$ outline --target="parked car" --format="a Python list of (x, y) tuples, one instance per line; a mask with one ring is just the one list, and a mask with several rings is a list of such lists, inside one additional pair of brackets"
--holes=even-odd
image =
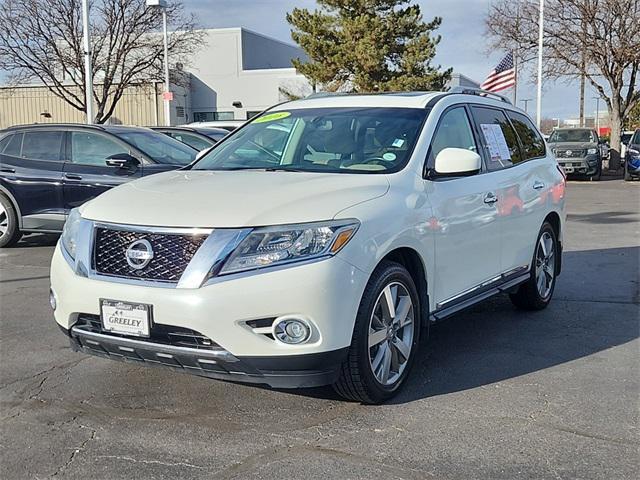
[(246, 121), (236, 120), (219, 120), (217, 121), (213, 121), (193, 122), (186, 125), (187, 127), (202, 128), (218, 128), (226, 130), (230, 132), (233, 131), (244, 124)]
[(23, 233), (44, 232), (60, 232), (69, 211), (113, 187), (137, 178), (177, 168), (191, 163), (196, 158), (196, 150), (163, 134), (144, 128), (117, 126), (96, 126), (61, 124), (43, 124), (15, 127), (0, 131), (0, 247), (10, 246), (16, 243)]
[(329, 96), (280, 104), (233, 133), (185, 170), (160, 174), (120, 186), (72, 211), (51, 263), (51, 302), (55, 318), (75, 350), (115, 359), (133, 359), (213, 378), (289, 388), (332, 384), (343, 397), (374, 404), (392, 397), (405, 382), (430, 324), (504, 291), (518, 308), (540, 311), (550, 303), (561, 267), (565, 176), (527, 114), (503, 100), (456, 92)]
[(160, 132), (190, 146), (199, 151), (205, 150), (214, 145), (228, 134), (230, 131), (219, 128), (198, 128), (182, 126), (183, 127), (150, 127), (152, 130)]
[(632, 136), (629, 139), (624, 160), (624, 179), (628, 181), (634, 178), (640, 177), (640, 129), (636, 129)]
[(602, 172), (602, 159), (600, 147), (601, 143), (595, 130), (584, 128), (559, 128), (554, 130), (549, 139), (549, 146), (555, 155), (559, 163), (567, 174), (570, 175), (577, 173), (588, 177), (592, 180), (600, 180)]
[(621, 135), (621, 141), (620, 158), (622, 159), (626, 158), (626, 152), (627, 146), (630, 140), (634, 133), (634, 131), (624, 131)]

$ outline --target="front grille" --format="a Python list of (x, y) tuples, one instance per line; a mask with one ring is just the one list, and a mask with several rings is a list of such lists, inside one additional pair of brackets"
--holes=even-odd
[[(140, 232), (103, 228), (96, 228), (94, 251), (94, 267), (97, 273), (104, 275), (126, 278), (177, 283), (189, 263), (206, 238), (206, 235)], [(126, 252), (130, 245), (137, 240), (148, 240), (153, 250), (153, 258), (144, 268), (138, 269), (132, 268), (127, 261)]]
[(152, 324), (150, 330), (150, 337), (146, 338), (123, 335), (102, 329), (102, 321), (98, 315), (80, 314), (75, 326), (91, 332), (127, 338), (134, 338), (139, 341), (145, 341), (175, 346), (209, 350), (216, 350), (222, 348), (209, 338), (194, 330), (186, 328), (160, 324)]
[(586, 155), (586, 151), (583, 149), (578, 150), (572, 149), (557, 149), (553, 152), (557, 158), (581, 158)]

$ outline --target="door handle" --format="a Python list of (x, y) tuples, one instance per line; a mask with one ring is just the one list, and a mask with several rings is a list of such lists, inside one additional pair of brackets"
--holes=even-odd
[(487, 204), (491, 205), (497, 202), (498, 202), (498, 200), (497, 196), (493, 193), (489, 192), (484, 198), (484, 203)]
[(15, 173), (15, 169), (14, 168), (6, 167), (1, 167), (0, 170), (0, 172), (11, 173)]
[(533, 183), (533, 189), (538, 190), (542, 189), (546, 186), (545, 185), (543, 182), (537, 181)]
[(82, 180), (82, 176), (74, 174), (65, 173), (64, 176), (66, 179), (71, 180)]

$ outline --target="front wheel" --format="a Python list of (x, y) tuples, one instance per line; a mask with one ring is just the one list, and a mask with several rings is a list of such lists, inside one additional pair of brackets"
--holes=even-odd
[(385, 261), (376, 268), (365, 289), (356, 318), (352, 340), (347, 358), (342, 364), (339, 378), (333, 387), (342, 397), (369, 404), (380, 403), (394, 396), (403, 384), (408, 375), (417, 352), (421, 326), (421, 320), (419, 298), (414, 282), (408, 271), (398, 263)]
[(0, 194), (0, 248), (12, 246), (18, 242), (21, 236), (21, 232), (19, 231), (16, 211), (12, 204), (4, 195)]
[(526, 310), (541, 310), (547, 307), (553, 295), (556, 283), (559, 251), (557, 236), (555, 231), (549, 223), (545, 222), (542, 227), (538, 236), (532, 262), (530, 278), (517, 289), (516, 293), (510, 294), (510, 298), (513, 304), (517, 307)]

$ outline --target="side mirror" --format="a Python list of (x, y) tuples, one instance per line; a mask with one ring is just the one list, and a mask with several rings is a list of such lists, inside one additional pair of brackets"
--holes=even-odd
[(470, 150), (458, 148), (445, 148), (438, 153), (435, 159), (435, 171), (436, 175), (449, 176), (464, 176), (476, 174), (481, 170), (482, 161), (480, 155)]
[(140, 161), (138, 159), (127, 153), (119, 153), (107, 157), (106, 162), (108, 166), (119, 168), (136, 168), (140, 165)]

